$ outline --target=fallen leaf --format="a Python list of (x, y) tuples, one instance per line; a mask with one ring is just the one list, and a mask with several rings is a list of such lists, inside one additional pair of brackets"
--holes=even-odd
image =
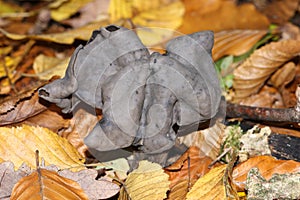
[(35, 200), (42, 199), (79, 199), (88, 200), (88, 198), (84, 192), (80, 187), (79, 184), (72, 180), (59, 176), (56, 172), (44, 169), (38, 169), (38, 170), (29, 175), (21, 179), (14, 187), (10, 199), (13, 200), (18, 199), (23, 200), (31, 199)]
[(2, 101), (3, 102), (0, 102), (1, 105), (0, 110), (0, 126), (16, 123), (35, 115), (47, 109), (47, 107), (39, 102), (39, 97), (37, 91), (38, 87), (45, 85), (47, 83), (43, 83), (29, 91), (24, 92), (16, 96), (10, 96)]
[(234, 102), (238, 102), (247, 97), (253, 94), (257, 93), (264, 83), (270, 76), (273, 73), (283, 64), (296, 56), (300, 53), (300, 41), (296, 40), (283, 40), (285, 41), (273, 42), (264, 46), (257, 50), (246, 60), (237, 68), (234, 71), (234, 80), (233, 87), (235, 90)]
[(189, 200), (199, 199), (203, 200), (218, 199), (226, 199), (225, 187), (223, 184), (223, 177), (225, 173), (225, 170), (227, 165), (222, 165), (220, 166), (212, 169), (206, 174), (197, 181), (188, 193), (186, 199)]
[[(85, 156), (85, 152), (87, 151), (87, 146), (84, 144), (83, 139), (91, 132), (93, 128), (98, 122), (101, 118), (101, 116), (99, 116), (92, 114), (94, 112), (89, 112), (88, 108), (80, 108), (75, 112), (73, 116), (70, 120), (70, 122), (67, 128), (63, 130), (60, 131), (60, 135), (65, 138), (77, 149), (80, 154), (80, 155)], [(78, 105), (79, 108), (82, 105)]]
[(109, 18), (108, 13), (108, 9), (110, 0), (95, 0), (88, 3), (79, 10), (78, 9), (79, 16), (77, 17), (72, 17), (72, 18), (61, 21), (61, 23), (70, 25), (71, 26), (75, 28), (77, 28), (88, 24), (89, 23), (97, 21), (107, 20)]
[(36, 57), (33, 64), (33, 68), (35, 72), (36, 75), (42, 80), (48, 80), (52, 77), (56, 75), (62, 77), (66, 74), (65, 73), (66, 69), (70, 60), (70, 58), (61, 59), (54, 57), (49, 57), (42, 54), (41, 54), (37, 56)]
[(3, 200), (9, 200), (10, 198), (11, 193), (15, 184), (23, 177), (29, 175), (31, 171), (30, 170), (28, 166), (24, 165), (22, 165), (16, 172), (14, 169), (14, 164), (11, 162), (2, 162), (1, 160), (0, 169), (1, 182), (0, 187), (0, 199)]
[(56, 21), (60, 21), (64, 20), (68, 18), (74, 14), (81, 8), (88, 3), (92, 1), (93, 0), (69, 0), (62, 3), (62, 4), (55, 8), (53, 8), (53, 5), (49, 7), (52, 7), (51, 12), (51, 17)]
[(267, 16), (271, 23), (279, 24), (283, 24), (289, 20), (294, 15), (298, 8), (299, 2), (298, 0), (282, 0), (280, 1), (266, 1), (268, 3), (263, 3), (264, 1), (261, 1), (260, 5), (256, 4), (257, 8), (264, 14)]
[[(200, 30), (212, 30), (216, 32), (221, 30), (240, 29), (267, 29), (270, 23), (266, 16), (257, 11), (254, 5), (249, 3), (245, 3), (241, 5), (236, 5), (236, 1), (232, 0), (227, 1), (221, 0), (209, 0), (211, 1), (203, 0), (183, 0), (186, 10), (183, 20), (182, 25), (178, 30), (178, 31), (186, 34), (196, 32)], [(206, 8), (203, 8), (205, 4)]]
[(262, 176), (266, 179), (269, 180), (274, 173), (280, 174), (289, 173), (300, 172), (300, 163), (292, 160), (277, 160), (271, 156), (257, 156), (252, 158), (251, 158), (246, 161), (242, 163), (241, 163), (234, 168), (232, 176), (233, 178), (233, 182), (237, 187), (239, 191), (244, 191), (247, 175), (250, 169), (254, 167), (258, 168)]
[(12, 88), (11, 89), (11, 85), (15, 83), (18, 78), (16, 75), (18, 73), (15, 73), (16, 69), (19, 65), (24, 59), (32, 48), (36, 41), (30, 40), (25, 44), (23, 45), (16, 52), (12, 52), (9, 57), (8, 55), (0, 59), (0, 78), (3, 78), (0, 83), (1, 84), (0, 93), (1, 94), (8, 94)]
[(98, 176), (97, 170), (91, 169), (86, 169), (77, 172), (73, 172), (69, 170), (63, 170), (58, 172), (58, 174), (64, 177), (72, 180), (78, 183), (89, 198), (89, 200), (107, 199), (115, 195), (119, 192), (120, 188), (117, 184), (113, 183), (111, 182), (113, 181), (103, 178), (98, 179), (100, 180), (96, 180), (97, 174)]
[(189, 147), (192, 146), (198, 147), (200, 150), (202, 152), (207, 156), (213, 159), (216, 159), (219, 154), (220, 150), (220, 147), (223, 141), (222, 142), (224, 135), (225, 125), (219, 121), (217, 121), (214, 125), (206, 129), (199, 131), (194, 132), (179, 138), (178, 138), (181, 144), (182, 143)]
[(106, 169), (110, 169), (105, 172), (107, 176), (120, 180), (124, 180), (127, 178), (130, 167), (128, 161), (124, 158), (120, 158), (113, 160), (99, 163), (99, 164), (96, 169), (101, 169), (105, 168)]
[(214, 40), (214, 46), (212, 50), (213, 59), (216, 60), (226, 55), (231, 55), (238, 56), (243, 54), (249, 51), (263, 36), (267, 34), (268, 30), (240, 30), (234, 29), (236, 30), (230, 30), (222, 31), (215, 33)]
[(158, 7), (158, 8), (143, 12), (134, 17), (132, 21), (134, 25), (141, 28), (137, 29), (137, 33), (144, 45), (149, 46), (153, 46), (165, 42), (169, 39), (176, 34), (174, 30), (175, 30), (181, 25), (182, 21), (182, 17), (184, 13), (184, 9), (183, 5), (181, 1), (176, 1), (168, 5)]
[(296, 74), (296, 66), (293, 62), (289, 62), (285, 64), (272, 75), (269, 81), (269, 83), (276, 87), (276, 88), (280, 88), (280, 87), (285, 85), (291, 82), (294, 78)]
[(6, 16), (5, 15), (5, 14), (12, 13), (22, 12), (24, 9), (16, 4), (14, 4), (1, 0), (0, 1), (1, 6), (0, 9), (0, 17)]
[[(58, 107), (54, 105), (50, 105), (47, 110), (44, 111), (26, 119), (18, 123), (14, 124), (14, 126), (20, 126), (24, 124), (32, 126), (38, 126), (46, 128), (56, 133), (60, 132), (63, 130), (68, 128), (70, 124), (70, 117), (68, 116), (63, 115)], [(69, 140), (68, 141), (75, 147)]]
[(246, 98), (242, 99), (239, 103), (240, 105), (244, 105), (256, 107), (260, 107), (279, 108), (283, 108), (284, 106), (283, 100), (280, 93), (279, 92), (276, 88), (265, 85), (264, 85), (257, 94), (254, 94)]
[(164, 42), (171, 38), (175, 34), (175, 30), (181, 25), (184, 12), (184, 6), (182, 2), (177, 0), (168, 1), (160, 0), (155, 0), (150, 2), (142, 1), (144, 0), (126, 1), (112, 0), (109, 7), (110, 21), (112, 23), (122, 19), (130, 19), (135, 27), (137, 27), (136, 31), (142, 42), (147, 46), (151, 46), (159, 44)]
[(73, 43), (75, 39), (86, 40), (90, 38), (92, 32), (102, 26), (108, 24), (108, 22), (104, 21), (100, 21), (102, 22), (97, 22), (81, 27), (77, 29), (73, 29), (62, 33), (44, 34), (36, 35), (26, 35), (10, 33), (1, 28), (0, 27), (0, 32), (6, 36), (7, 37), (13, 40), (20, 40), (29, 39), (40, 40), (58, 43), (61, 44), (71, 44)]
[[(0, 139), (1, 143), (0, 150), (0, 158), (6, 161), (11, 161), (15, 164), (15, 169), (19, 168), (23, 162), (27, 163), (31, 168), (35, 168), (36, 164), (35, 157), (35, 151), (39, 149), (40, 157), (44, 159), (46, 165), (54, 164), (61, 168), (71, 168), (71, 170), (77, 171), (83, 169), (84, 158), (82, 158), (73, 146), (65, 139), (61, 137), (49, 130), (45, 128), (24, 125), (21, 127), (12, 128), (2, 127), (0, 129)], [(16, 152), (15, 147), (19, 147)]]
[(165, 168), (165, 173), (169, 174), (170, 186), (170, 191), (168, 195), (168, 199), (184, 199), (190, 187), (201, 177), (209, 171), (209, 166), (213, 160), (205, 155), (199, 148), (195, 146), (191, 146), (177, 161), (170, 166)]
[(162, 167), (158, 164), (143, 160), (139, 162), (139, 167), (131, 172), (128, 176), (120, 193), (121, 193), (119, 199), (124, 199), (124, 196), (127, 196), (126, 193), (129, 195), (130, 199), (134, 200), (151, 199), (163, 199), (167, 197), (167, 190), (168, 192), (170, 182), (168, 180), (169, 176), (163, 171)]

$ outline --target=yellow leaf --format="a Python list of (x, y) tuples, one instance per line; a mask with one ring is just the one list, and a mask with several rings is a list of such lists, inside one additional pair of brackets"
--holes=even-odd
[(4, 34), (7, 37), (14, 40), (32, 39), (37, 40), (41, 40), (63, 44), (71, 44), (73, 43), (75, 39), (86, 40), (90, 38), (93, 31), (94, 30), (98, 29), (102, 26), (108, 23), (109, 22), (101, 21), (103, 22), (98, 22), (81, 27), (77, 29), (72, 29), (72, 30), (61, 33), (46, 34), (36, 35), (23, 35), (19, 34), (9, 33), (3, 29), (0, 28), (0, 32)]
[(35, 153), (36, 149), (40, 151), (40, 157), (44, 159), (46, 165), (53, 164), (61, 168), (66, 168), (75, 167), (70, 170), (77, 171), (83, 169), (84, 160), (77, 151), (66, 139), (59, 136), (55, 133), (46, 128), (24, 125), (21, 127), (14, 127), (10, 128), (4, 127), (0, 127), (0, 139), (1, 143), (0, 148), (0, 159), (13, 162), (17, 170), (22, 164), (24, 162), (32, 168), (36, 168)]
[(121, 0), (112, 0), (110, 4), (109, 10), (110, 18), (110, 22), (113, 23), (121, 19), (131, 19), (135, 27), (139, 27), (136, 32), (146, 46), (158, 44), (164, 42), (169, 39), (174, 35), (174, 31), (181, 25), (184, 12), (184, 6), (182, 2), (177, 0), (171, 1), (157, 0), (152, 1), (136, 0), (125, 1)]
[(0, 14), (5, 13), (9, 13), (22, 12), (23, 10), (23, 8), (18, 6), (16, 5), (18, 4), (14, 4), (6, 2), (2, 0), (0, 0)]
[[(159, 164), (148, 162), (150, 161), (140, 161), (138, 168), (130, 173), (124, 185), (128, 194), (132, 200), (155, 199), (163, 199), (167, 197), (166, 194), (169, 189), (169, 185), (170, 183), (168, 179), (170, 177), (166, 174), (165, 174), (162, 168)], [(125, 191), (123, 188), (122, 192), (124, 193)], [(119, 195), (124, 197), (124, 194)]]
[[(61, 2), (60, 3), (59, 7), (52, 9), (51, 10), (51, 18), (57, 21), (61, 21), (67, 19), (74, 14), (81, 8), (88, 3), (92, 1), (93, 0), (67, 0), (69, 1)], [(52, 8), (55, 7), (52, 3)]]
[(127, 174), (130, 169), (128, 162), (125, 158), (119, 158), (117, 159), (105, 162), (102, 162), (98, 165), (97, 166), (98, 169), (103, 167), (109, 169), (113, 169), (107, 171), (106, 174), (111, 177), (116, 177), (120, 180), (124, 180), (127, 178)]
[(181, 25), (184, 12), (184, 7), (181, 1), (176, 1), (174, 3), (156, 8), (151, 10), (145, 11), (139, 14), (132, 19), (132, 22), (138, 27), (142, 27), (144, 28), (137, 29), (137, 33), (141, 40), (146, 46), (150, 46), (167, 41), (169, 39), (173, 36), (176, 29)]
[(33, 68), (37, 76), (41, 79), (45, 80), (49, 80), (52, 76), (57, 75), (61, 77), (63, 77), (65, 73), (65, 71), (68, 65), (70, 58), (63, 59), (59, 59), (54, 57), (49, 57), (42, 54), (39, 54), (35, 59), (33, 64)]
[(199, 199), (204, 200), (219, 199), (221, 200), (226, 199), (225, 188), (223, 184), (223, 177), (225, 172), (226, 166), (227, 165), (221, 165), (221, 166), (211, 169), (211, 171), (206, 174), (197, 181), (187, 195), (187, 200), (192, 200)]
[(26, 200), (31, 199), (29, 200), (52, 199), (78, 199), (87, 200), (88, 198), (87, 196), (81, 188), (78, 183), (72, 180), (60, 176), (55, 172), (44, 169), (40, 169), (34, 172), (28, 176), (22, 178), (14, 187), (10, 199), (13, 200), (17, 199), (20, 200)]

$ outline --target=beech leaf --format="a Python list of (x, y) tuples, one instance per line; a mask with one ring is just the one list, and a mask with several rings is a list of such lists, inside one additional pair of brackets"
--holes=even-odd
[(100, 180), (96, 180), (96, 178), (98, 174), (97, 170), (91, 169), (87, 169), (77, 172), (73, 172), (69, 170), (67, 170), (59, 171), (58, 174), (62, 176), (77, 182), (81, 187), (89, 198), (89, 200), (91, 200), (106, 199), (111, 197), (118, 193), (120, 189), (118, 185), (109, 180), (104, 177), (100, 178)]
[(216, 60), (226, 55), (231, 55), (238, 56), (243, 54), (249, 51), (263, 36), (267, 34), (267, 30), (240, 30), (236, 29), (238, 30), (231, 30), (218, 32), (215, 34), (214, 45), (213, 49), (212, 50), (213, 59)]
[[(51, 16), (54, 20), (59, 21), (64, 20), (68, 18), (74, 14), (81, 8), (92, 0), (68, 0), (60, 5), (60, 6), (56, 8), (52, 8), (51, 11)], [(50, 6), (51, 8), (51, 3)]]
[(88, 198), (84, 192), (80, 187), (79, 184), (72, 180), (59, 176), (56, 172), (44, 169), (39, 169), (28, 176), (21, 179), (14, 187), (11, 196), (11, 200), (16, 200), (14, 199), (22, 200), (26, 200), (30, 199), (34, 200), (45, 199), (77, 199), (88, 200)]
[(234, 71), (234, 78), (233, 87), (235, 91), (234, 101), (239, 102), (240, 100), (250, 96), (252, 94), (257, 93), (259, 89), (263, 86), (264, 82), (283, 64), (296, 56), (300, 53), (300, 41), (296, 40), (283, 40), (285, 41), (273, 42), (268, 44), (257, 50), (246, 60), (236, 69)]
[[(155, 45), (164, 42), (169, 39), (173, 36), (175, 30), (182, 24), (182, 20), (184, 13), (184, 6), (182, 2), (178, 0), (168, 1), (159, 0), (155, 0), (150, 2), (141, 0), (131, 1), (126, 1), (112, 0), (110, 4), (109, 10), (110, 18), (110, 22), (113, 23), (121, 19), (131, 19), (132, 23), (137, 27), (141, 27), (136, 30), (137, 34), (145, 45), (148, 46)], [(152, 28), (154, 27), (160, 27), (158, 28)]]
[[(84, 160), (77, 151), (66, 139), (59, 136), (50, 130), (45, 128), (24, 125), (20, 127), (11, 127), (13, 128), (1, 127), (0, 130), (0, 139), (1, 143), (0, 148), (0, 158), (6, 161), (11, 160), (14, 164), (16, 170), (20, 167), (23, 162), (27, 163), (31, 168), (35, 168), (36, 164), (35, 157), (35, 151), (39, 149), (40, 157), (44, 159), (46, 165), (54, 164), (61, 168), (71, 168), (71, 170), (77, 171), (83, 169), (83, 164)], [(18, 150), (16, 151), (15, 147), (18, 147)]]
[(195, 146), (191, 146), (177, 161), (170, 166), (165, 169), (166, 173), (171, 177), (169, 179), (171, 183), (170, 186), (170, 191), (168, 197), (171, 199), (184, 199), (188, 191), (188, 187), (193, 185), (197, 180), (209, 171), (208, 167), (212, 162), (213, 160), (205, 155), (199, 148)]
[(39, 54), (35, 59), (33, 64), (33, 68), (36, 74), (40, 79), (44, 80), (48, 80), (55, 75), (62, 76), (60, 77), (64, 76), (66, 68), (67, 68), (70, 58), (63, 59), (59, 59), (54, 57), (49, 57), (42, 54)]
[(187, 195), (187, 200), (201, 199), (201, 200), (222, 199), (226, 199), (225, 187), (223, 184), (223, 177), (225, 173), (226, 167), (228, 165), (222, 165), (212, 169), (206, 174), (197, 181)]
[(169, 188), (170, 183), (168, 180), (169, 176), (163, 171), (162, 167), (158, 164), (143, 160), (144, 161), (140, 161), (139, 166), (136, 170), (132, 171), (128, 176), (123, 188), (127, 188), (122, 190), (119, 199), (124, 199), (124, 196), (126, 196), (126, 192), (132, 200), (155, 199), (163, 199), (167, 197), (166, 194)]

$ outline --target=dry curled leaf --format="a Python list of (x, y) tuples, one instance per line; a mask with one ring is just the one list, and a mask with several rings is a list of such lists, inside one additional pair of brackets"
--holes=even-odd
[(194, 185), (187, 195), (187, 200), (201, 199), (205, 200), (218, 199), (226, 199), (225, 187), (223, 183), (223, 177), (225, 173), (226, 165), (221, 165), (221, 166), (214, 168), (209, 172), (198, 180)]
[(237, 68), (234, 71), (234, 81), (233, 86), (235, 90), (235, 94), (234, 101), (238, 102), (244, 98), (248, 97), (252, 94), (257, 93), (264, 83), (270, 76), (273, 73), (283, 64), (296, 56), (300, 54), (300, 41), (296, 40), (283, 40), (285, 41), (273, 42), (257, 50), (245, 61)]
[(39, 169), (28, 176), (27, 176), (19, 180), (19, 181), (14, 187), (11, 196), (11, 200), (25, 200), (32, 199), (30, 200), (51, 199), (77, 199), (88, 200), (88, 197), (80, 187), (79, 184), (72, 180), (59, 176), (56, 172), (43, 169)]
[(60, 33), (47, 34), (31, 35), (24, 35), (20, 34), (10, 33), (1, 28), (0, 27), (0, 32), (6, 36), (7, 37), (13, 40), (19, 40), (30, 39), (46, 41), (53, 42), (61, 44), (71, 44), (76, 40), (74, 39), (87, 40), (90, 38), (91, 34), (92, 31), (100, 27), (108, 22), (102, 21), (101, 22), (97, 22), (81, 27), (77, 29), (74, 29)]
[(225, 55), (231, 55), (238, 56), (243, 54), (247, 52), (269, 31), (265, 30), (240, 30), (236, 29), (234, 30), (228, 30), (215, 33), (215, 41), (214, 46), (212, 51), (213, 59), (217, 60)]
[[(33, 88), (32, 90), (24, 92), (16, 96), (11, 96), (1, 102), (0, 103), (1, 104), (0, 111), (0, 126), (16, 123), (35, 115), (47, 109), (47, 107), (39, 102), (39, 97), (37, 91), (38, 86), (37, 88)], [(41, 86), (45, 84), (40, 85)]]
[(264, 14), (267, 16), (271, 23), (282, 24), (288, 21), (295, 13), (298, 7), (299, 3), (299, 1), (297, 0), (283, 0), (279, 1), (254, 1), (258, 9), (259, 10)]
[(184, 199), (188, 191), (189, 187), (193, 185), (197, 180), (209, 171), (209, 167), (208, 166), (212, 163), (212, 159), (206, 156), (198, 147), (192, 146), (174, 163), (170, 166), (165, 169), (166, 173), (171, 177), (169, 179), (171, 183), (170, 186), (169, 199)]
[[(21, 127), (14, 127), (10, 128), (2, 127), (0, 129), (0, 139), (1, 143), (0, 148), (0, 158), (6, 161), (10, 160), (14, 163), (16, 170), (24, 162), (28, 164), (31, 168), (35, 168), (36, 164), (35, 157), (35, 151), (39, 149), (40, 157), (44, 159), (46, 165), (54, 164), (61, 168), (70, 168), (75, 171), (77, 171), (84, 168), (83, 165), (84, 160), (79, 154), (73, 146), (65, 139), (59, 136), (50, 130), (45, 128), (24, 125)], [(16, 152), (16, 146), (18, 149)]]
[(264, 178), (268, 180), (272, 175), (276, 173), (280, 174), (289, 173), (300, 172), (300, 163), (292, 160), (277, 160), (274, 158), (270, 156), (259, 156), (248, 159), (246, 162), (241, 163), (234, 168), (232, 178), (233, 176), (233, 182), (237, 187), (239, 191), (243, 191), (245, 186), (247, 175), (250, 169), (254, 167), (258, 168), (261, 174)]
[(219, 154), (220, 150), (220, 147), (223, 141), (225, 126), (224, 124), (219, 121), (217, 121), (214, 125), (206, 129), (194, 132), (179, 138), (179, 141), (189, 147), (192, 146), (198, 147), (200, 150), (200, 152), (202, 152), (207, 156), (208, 156), (213, 159), (216, 159)]
[(281, 88), (280, 87), (285, 85), (289, 83), (294, 79), (296, 70), (296, 66), (293, 62), (289, 62), (285, 64), (279, 69), (274, 73), (270, 79), (269, 83), (270, 83), (277, 88)]
[(78, 151), (82, 156), (84, 156), (87, 149), (86, 145), (84, 144), (83, 139), (84, 138), (91, 132), (93, 128), (101, 118), (100, 116), (93, 115), (93, 114), (84, 109), (80, 108), (75, 112), (73, 116), (70, 120), (70, 123), (67, 129), (60, 131), (60, 135), (68, 140)]
[(167, 190), (168, 192), (170, 182), (168, 181), (169, 176), (163, 171), (162, 167), (158, 164), (143, 160), (144, 161), (140, 161), (139, 166), (136, 170), (132, 171), (128, 176), (121, 191), (120, 198), (118, 199), (124, 199), (128, 194), (131, 200), (135, 200), (158, 199), (162, 199), (166, 198)]

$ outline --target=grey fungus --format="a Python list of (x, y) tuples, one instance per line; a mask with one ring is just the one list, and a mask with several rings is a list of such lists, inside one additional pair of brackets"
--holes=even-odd
[(86, 46), (79, 45), (72, 56), (64, 77), (53, 82), (39, 89), (39, 96), (46, 100), (57, 104), (65, 113), (72, 112), (78, 103), (83, 102), (97, 109), (102, 109), (103, 117), (84, 140), (85, 144), (96, 151), (103, 152), (134, 146), (138, 147), (139, 151), (148, 154), (157, 154), (165, 152), (173, 147), (178, 136), (197, 130), (199, 124), (215, 116), (218, 110), (221, 98), (221, 91), (218, 79), (211, 56), (211, 50), (213, 46), (213, 32), (205, 31), (178, 37), (168, 42), (166, 46), (167, 53), (163, 55), (156, 52), (150, 54), (147, 48), (142, 43), (134, 31), (118, 26), (110, 25), (94, 31)]

